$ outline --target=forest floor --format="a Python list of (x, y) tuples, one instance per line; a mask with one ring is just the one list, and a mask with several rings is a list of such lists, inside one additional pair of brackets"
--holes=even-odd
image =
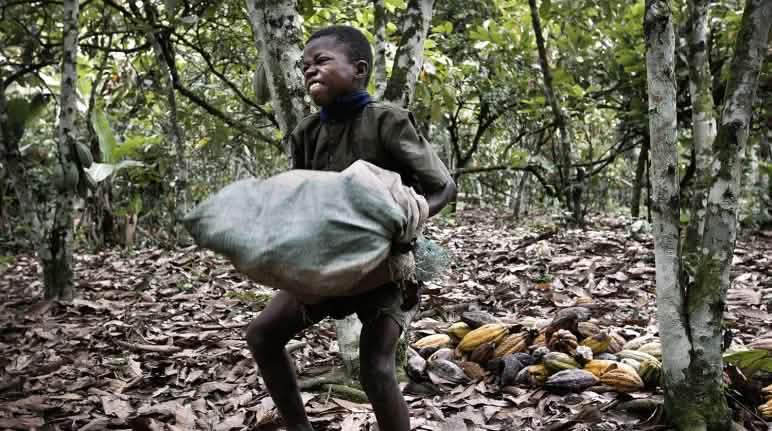
[[(42, 301), (40, 267), (31, 255), (6, 256), (0, 262), (0, 429), (82, 430), (121, 429), (148, 430), (211, 430), (276, 429), (279, 419), (243, 339), (244, 327), (259, 311), (259, 303), (271, 294), (235, 272), (230, 264), (210, 253), (191, 247), (172, 252), (151, 248), (75, 255), (78, 298), (69, 303)], [(656, 332), (653, 246), (649, 234), (630, 231), (631, 220), (619, 217), (593, 217), (585, 230), (558, 229), (546, 218), (532, 217), (527, 223), (515, 224), (504, 214), (471, 209), (452, 218), (434, 221), (427, 234), (450, 250), (453, 259), (448, 271), (424, 290), (422, 310), (410, 329), (410, 340), (441, 331), (464, 310), (484, 310), (508, 322), (552, 318), (556, 310), (576, 304), (577, 297), (592, 297), (593, 319), (600, 327), (618, 331), (627, 337)], [(445, 388), (445, 393), (433, 396), (406, 395), (414, 429), (451, 431), (472, 430), (632, 430), (657, 429), (657, 414), (636, 416), (616, 408), (624, 400), (662, 397), (657, 391), (622, 394), (586, 390), (580, 394), (558, 395), (526, 386), (499, 387), (489, 377), (469, 383)], [(737, 343), (747, 343), (772, 325), (772, 230), (741, 238), (736, 249), (726, 319)], [(370, 406), (340, 399), (329, 393), (302, 393), (315, 430), (366, 430), (374, 420)], [(302, 376), (318, 375), (339, 364), (332, 320), (326, 320), (305, 332), (292, 355)], [(754, 406), (735, 406), (735, 414), (752, 426)], [(748, 430), (765, 429), (759, 421)]]

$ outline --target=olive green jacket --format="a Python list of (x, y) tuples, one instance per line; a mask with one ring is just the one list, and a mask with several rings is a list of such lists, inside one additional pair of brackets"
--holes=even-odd
[(346, 122), (323, 123), (318, 112), (303, 119), (289, 137), (292, 169), (303, 169), (333, 171), (342, 171), (357, 160), (362, 159), (382, 168), (399, 173), (404, 184), (412, 187), (419, 193), (423, 194), (440, 190), (451, 180), (450, 174), (427, 140), (423, 138), (417, 130), (414, 117), (409, 111), (390, 104), (379, 102), (371, 102)]

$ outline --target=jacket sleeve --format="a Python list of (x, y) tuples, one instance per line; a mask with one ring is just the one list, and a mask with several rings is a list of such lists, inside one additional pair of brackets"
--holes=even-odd
[(385, 111), (379, 132), (387, 150), (403, 171), (409, 172), (415, 176), (424, 192), (430, 192), (442, 189), (451, 179), (450, 173), (445, 165), (440, 159), (428, 141), (418, 132), (414, 116), (409, 111), (390, 109)]
[(302, 138), (303, 134), (299, 124), (294, 131), (287, 136), (287, 141), (289, 157), (289, 169), (306, 169), (305, 164), (305, 150)]

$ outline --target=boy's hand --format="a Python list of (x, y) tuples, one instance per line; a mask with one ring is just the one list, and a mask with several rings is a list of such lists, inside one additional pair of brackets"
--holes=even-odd
[(442, 209), (451, 199), (455, 198), (457, 190), (455, 182), (450, 178), (443, 189), (433, 192), (424, 194), (429, 208), (429, 217), (433, 216), (442, 210)]

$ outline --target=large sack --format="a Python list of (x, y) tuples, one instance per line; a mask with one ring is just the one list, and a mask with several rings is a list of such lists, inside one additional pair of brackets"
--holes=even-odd
[(363, 161), (358, 161), (342, 172), (292, 170), (264, 180), (248, 179), (233, 183), (210, 197), (187, 214), (182, 220), (200, 246), (225, 255), (242, 272), (261, 284), (291, 291), (311, 302), (322, 297), (354, 294), (405, 275), (393, 273), (394, 267), (388, 259), (393, 244), (414, 240), (428, 214), (428, 206), (424, 198), (402, 184), (399, 175)]

